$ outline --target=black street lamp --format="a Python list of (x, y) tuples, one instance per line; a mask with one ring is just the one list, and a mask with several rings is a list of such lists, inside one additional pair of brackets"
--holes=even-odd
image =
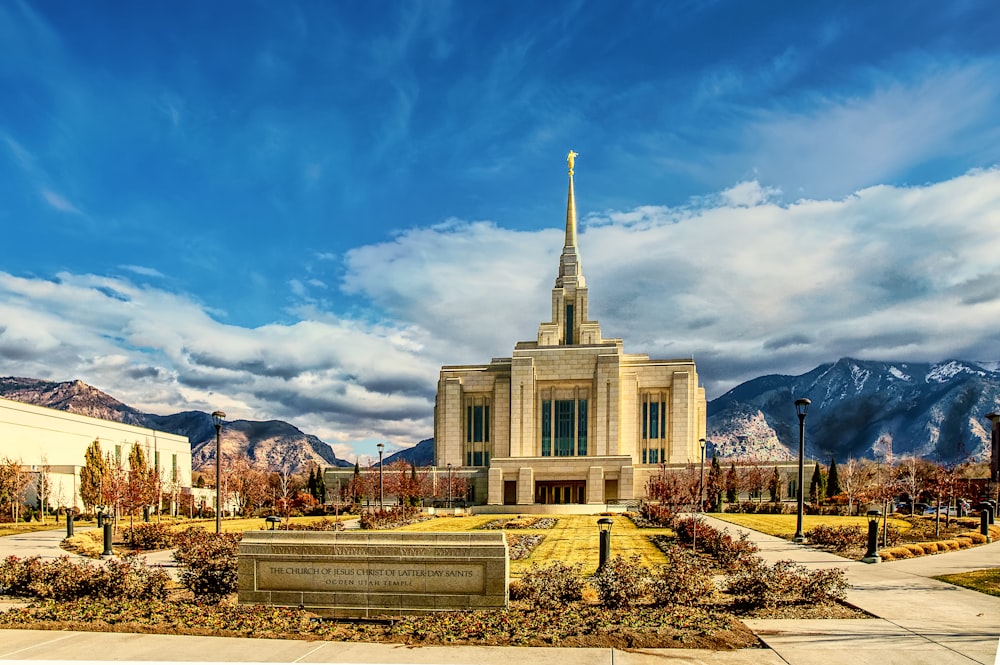
[(216, 504), (215, 508), (216, 516), (216, 533), (220, 535), (221, 531), (221, 466), (222, 462), (221, 453), (221, 430), (226, 414), (220, 410), (212, 413), (216, 434)]
[(448, 508), (451, 509), (452, 507), (452, 464), (448, 462), (447, 466), (448, 476)]
[(383, 460), (383, 453), (385, 445), (384, 443), (378, 443), (377, 446), (379, 454), (379, 504), (380, 510), (384, 510), (384, 496), (383, 473), (383, 468), (382, 464)]
[(879, 520), (882, 512), (878, 510), (869, 510), (867, 513), (869, 524), (867, 540), (867, 551), (861, 562), (872, 564), (881, 562), (881, 558), (878, 553), (877, 546)]
[(996, 491), (1000, 492), (1000, 413), (992, 412), (984, 416), (992, 422), (991, 435), (990, 482)]
[(809, 405), (812, 403), (808, 398), (801, 398), (794, 401), (799, 422), (798, 479), (798, 484), (797, 521), (796, 532), (793, 539), (795, 543), (804, 543), (806, 539), (803, 532), (804, 493), (803, 489), (804, 479), (804, 424)]
[(610, 539), (611, 529), (613, 525), (613, 519), (606, 517), (601, 517), (597, 522), (599, 529), (599, 565), (598, 570), (603, 569), (610, 556)]
[(696, 516), (692, 538), (692, 551), (697, 553), (696, 542), (697, 531), (700, 523), (700, 515), (703, 505), (703, 489), (704, 469), (706, 446), (706, 438), (699, 439), (700, 455), (700, 470), (698, 490), (698, 502), (696, 508)]

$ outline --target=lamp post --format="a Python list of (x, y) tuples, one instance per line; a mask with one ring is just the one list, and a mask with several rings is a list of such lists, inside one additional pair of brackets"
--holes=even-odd
[(794, 401), (799, 422), (798, 479), (798, 484), (797, 521), (796, 532), (793, 539), (795, 543), (804, 543), (806, 539), (803, 532), (804, 493), (803, 489), (804, 479), (804, 424), (809, 405), (812, 403), (808, 398), (801, 398)]
[[(992, 422), (991, 435), (990, 482), (996, 490), (1000, 493), (1000, 413), (992, 412), (985, 416)], [(997, 498), (1000, 498), (999, 493)]]
[(606, 517), (601, 517), (597, 522), (599, 529), (599, 565), (598, 570), (602, 570), (610, 556), (610, 535), (613, 524), (613, 519)]
[(448, 508), (451, 509), (452, 507), (452, 464), (448, 462), (447, 466), (448, 476)]
[(384, 511), (384, 496), (383, 473), (383, 468), (382, 464), (383, 460), (383, 455), (385, 444), (383, 443), (378, 443), (377, 446), (379, 454), (379, 509)]
[(220, 410), (212, 413), (216, 434), (216, 504), (215, 508), (216, 518), (216, 533), (220, 535), (221, 531), (221, 466), (222, 462), (221, 453), (221, 430), (226, 414)]
[(867, 513), (869, 524), (867, 544), (867, 551), (865, 555), (862, 559), (862, 562), (872, 564), (881, 562), (881, 558), (878, 553), (877, 547), (879, 519), (881, 515), (881, 511), (877, 510), (869, 510)]
[(700, 514), (703, 504), (703, 489), (704, 467), (706, 447), (706, 438), (699, 439), (700, 455), (700, 470), (698, 490), (698, 502), (696, 508), (696, 518), (692, 534), (692, 548), (693, 552), (697, 553), (696, 542), (697, 531), (700, 521)]

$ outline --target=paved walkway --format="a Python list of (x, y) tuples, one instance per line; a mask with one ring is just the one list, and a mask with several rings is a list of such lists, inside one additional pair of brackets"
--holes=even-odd
[[(729, 529), (731, 533), (747, 532), (766, 561), (791, 560), (810, 567), (845, 567), (851, 586), (847, 601), (879, 618), (866, 620), (754, 620), (746, 622), (768, 647), (725, 652), (681, 649), (630, 650), (502, 647), (411, 647), (396, 645), (259, 639), (23, 630), (0, 630), (0, 660), (129, 661), (139, 662), (418, 663), (508, 665), (515, 660), (521, 665), (569, 660), (576, 665), (651, 665), (665, 661), (709, 665), (823, 665), (876, 662), (880, 665), (964, 665), (972, 663), (1000, 665), (997, 652), (1000, 641), (1000, 599), (932, 580), (928, 576), (1000, 566), (1000, 543), (915, 559), (871, 565), (855, 562), (707, 517), (714, 527)], [(65, 554), (57, 547), (65, 532), (57, 530), (0, 538), (0, 559), (9, 554), (51, 556)], [(146, 558), (151, 563), (170, 554), (162, 553)]]
[(791, 560), (811, 568), (844, 567), (851, 586), (847, 595), (848, 602), (875, 616), (878, 620), (833, 621), (825, 620), (753, 620), (745, 623), (786, 662), (793, 665), (823, 662), (861, 662), (876, 657), (880, 665), (899, 665), (959, 663), (995, 663), (1000, 642), (1000, 599), (935, 580), (931, 576), (955, 572), (1000, 567), (1000, 542), (960, 551), (880, 564), (864, 564), (708, 517), (707, 521), (716, 528), (727, 529), (733, 534), (746, 533), (766, 561)]

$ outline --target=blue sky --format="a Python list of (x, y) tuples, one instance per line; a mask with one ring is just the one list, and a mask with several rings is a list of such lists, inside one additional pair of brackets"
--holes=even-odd
[(9, 2), (0, 12), (0, 374), (86, 381), (137, 407), (160, 413), (221, 408), (235, 418), (282, 418), (324, 438), (342, 455), (369, 454), (376, 439), (400, 448), (432, 434), (432, 408), (438, 368), (508, 355), (516, 340), (533, 339), (547, 312), (563, 234), (567, 150), (578, 151), (576, 187), (581, 224), (580, 248), (591, 294), (591, 316), (631, 351), (662, 357), (694, 356), (711, 397), (762, 373), (797, 373), (845, 355), (884, 360), (998, 360), (1000, 258), (1000, 8), (989, 2), (826, 3), (668, 2)]

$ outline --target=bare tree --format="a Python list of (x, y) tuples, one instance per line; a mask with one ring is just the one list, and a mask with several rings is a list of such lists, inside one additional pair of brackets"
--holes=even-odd
[(848, 515), (852, 515), (855, 507), (864, 497), (871, 484), (871, 474), (872, 468), (853, 458), (849, 458), (839, 471), (839, 482), (841, 490), (848, 500)]

